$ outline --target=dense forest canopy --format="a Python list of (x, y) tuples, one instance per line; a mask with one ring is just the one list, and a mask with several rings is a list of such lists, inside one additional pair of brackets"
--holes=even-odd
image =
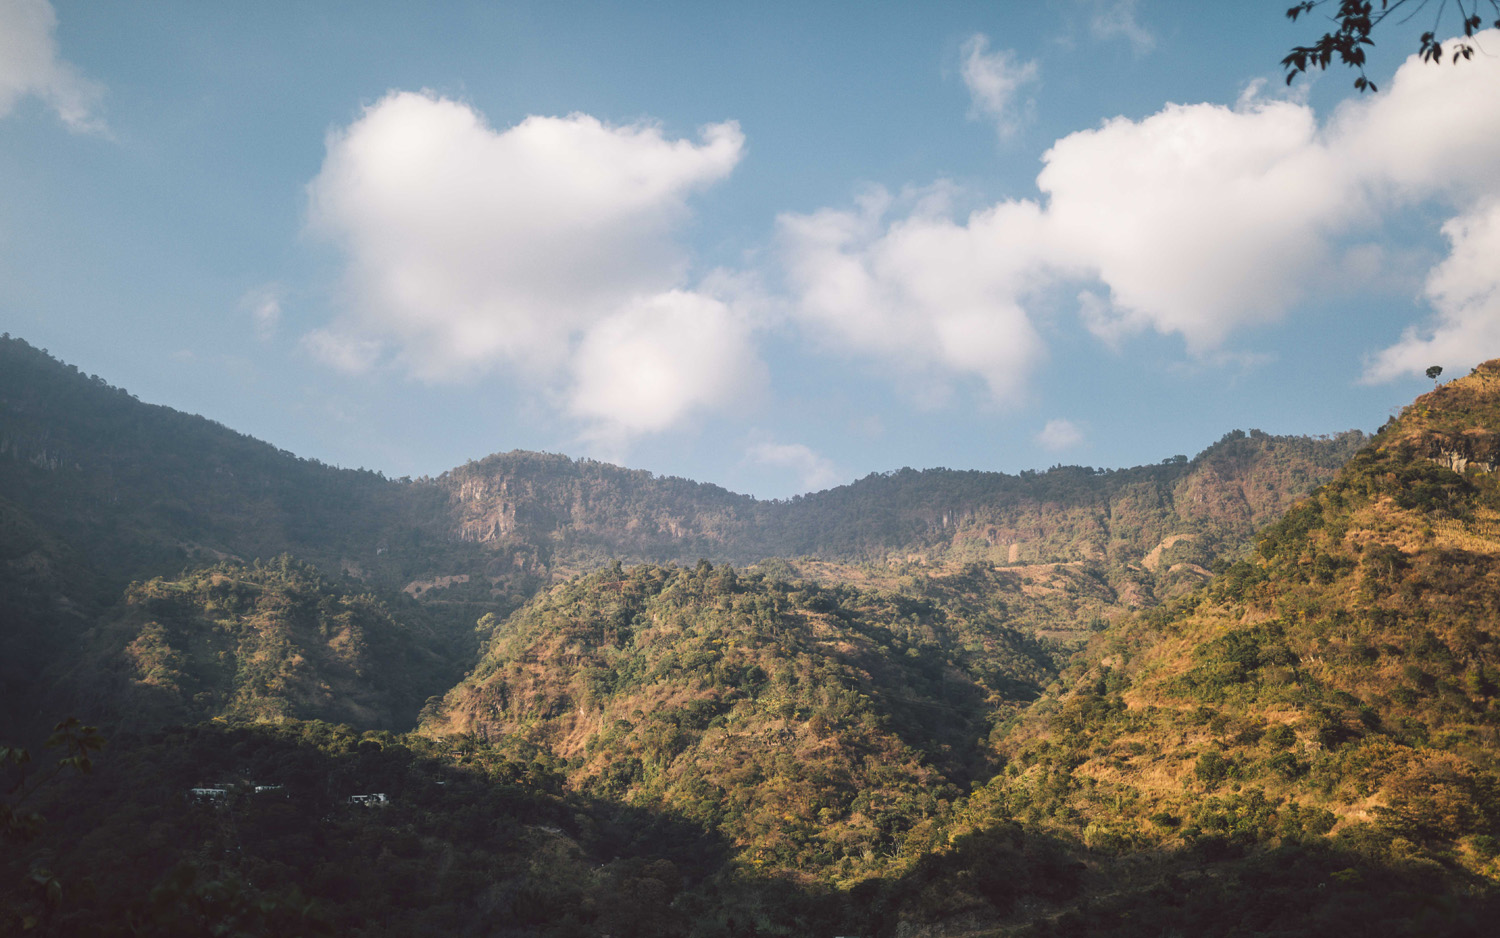
[[(1151, 935), (1243, 929), (1246, 934), (1480, 934), (1495, 912), (1500, 852), (1499, 665), (1500, 362), (1435, 388), (1376, 434), (1312, 439), (1233, 431), (1199, 455), (1121, 471), (1070, 467), (1018, 474), (905, 469), (788, 501), (764, 502), (703, 484), (553, 455), (511, 451), (415, 482), (307, 462), (204, 420), (146, 405), (9, 338), (0, 345), (0, 629), (4, 790), (3, 928), (40, 934), (449, 935)], [(46, 727), (70, 712), (100, 727), (106, 746), (75, 720), (46, 743)]]

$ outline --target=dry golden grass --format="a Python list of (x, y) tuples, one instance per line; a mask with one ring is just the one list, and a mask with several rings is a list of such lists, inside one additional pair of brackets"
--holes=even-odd
[(1166, 537), (1141, 559), (1141, 564), (1147, 569), (1154, 572), (1159, 565), (1162, 553), (1179, 542), (1194, 539), (1194, 534), (1174, 534)]
[(1471, 521), (1463, 521), (1452, 519), (1439, 519), (1431, 522), (1438, 547), (1491, 555), (1500, 554), (1500, 512), (1489, 510), (1478, 510)]

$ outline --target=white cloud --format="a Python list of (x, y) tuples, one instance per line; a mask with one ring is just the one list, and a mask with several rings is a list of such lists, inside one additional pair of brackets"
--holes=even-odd
[(910, 369), (979, 376), (998, 402), (1019, 397), (1046, 350), (1028, 300), (1039, 288), (1062, 281), (1100, 282), (1106, 289), (1080, 293), (1080, 314), (1091, 332), (1115, 346), (1141, 329), (1180, 334), (1195, 357), (1210, 354), (1236, 329), (1279, 319), (1326, 256), (1327, 228), (1361, 210), (1319, 134), (1310, 108), (1282, 101), (1252, 102), (1237, 110), (1215, 105), (1171, 106), (1139, 122), (1120, 118), (1058, 140), (1046, 153), (1038, 184), (1048, 201), (1006, 200), (957, 221), (937, 199), (900, 214), (883, 192), (865, 196), (856, 210), (782, 216), (780, 223), (785, 264), (800, 320), (847, 351), (880, 358)]
[(1500, 355), (1500, 197), (1449, 221), (1442, 229), (1452, 245), (1449, 256), (1429, 273), (1425, 292), (1437, 314), (1434, 321), (1424, 328), (1410, 327), (1396, 344), (1380, 352), (1367, 366), (1365, 380), (1373, 383), (1407, 375), (1418, 376), (1434, 363), (1452, 373)]
[[(541, 389), (594, 440), (618, 442), (679, 425), (697, 413), (734, 407), (764, 380), (755, 331), (783, 314), (834, 351), (875, 361), (899, 383), (938, 400), (955, 381), (981, 384), (991, 400), (1009, 405), (1025, 397), (1031, 373), (1047, 355), (1043, 301), (1069, 286), (1087, 329), (1117, 348), (1143, 330), (1181, 337), (1195, 365), (1244, 362), (1246, 355), (1225, 346), (1236, 334), (1277, 321), (1324, 281), (1401, 256), (1364, 223), (1405, 204), (1452, 206), (1452, 256), (1426, 278), (1435, 318), (1371, 361), (1371, 381), (1426, 368), (1429, 357), (1495, 341), (1493, 214), (1500, 199), (1500, 62), (1497, 57), (1442, 70), (1408, 62), (1382, 92), (1345, 105), (1323, 122), (1304, 101), (1266, 98), (1256, 85), (1233, 106), (1173, 103), (1142, 119), (1117, 118), (1058, 139), (1043, 157), (1038, 200), (1008, 199), (962, 216), (952, 186), (942, 182), (897, 196), (874, 188), (848, 206), (777, 218), (777, 254), (788, 291), (784, 305), (766, 297), (752, 276), (718, 273), (692, 283), (679, 233), (694, 193), (727, 178), (744, 154), (744, 139), (735, 123), (708, 126), (695, 140), (669, 138), (655, 125), (610, 126), (586, 115), (531, 117), (508, 129), (494, 130), (468, 105), (427, 94), (391, 93), (330, 137), (323, 169), (310, 185), (309, 225), (347, 253), (345, 313), (302, 339), (306, 351), (348, 372), (394, 365), (428, 381), (459, 380), (502, 371)], [(964, 48), (964, 76), (977, 112), (1013, 128), (1020, 95), (1038, 72), (975, 36)], [(1129, 3), (1099, 9), (1121, 36), (1135, 19)]]
[[(1172, 105), (1141, 121), (1118, 119), (1062, 139), (1049, 151), (1037, 185), (1049, 195), (1046, 217), (1077, 264), (1091, 266), (1109, 290), (1109, 301), (1084, 310), (1091, 328), (1108, 340), (1142, 327), (1181, 335), (1197, 356), (1216, 355), (1221, 344), (1237, 330), (1276, 321), (1317, 280), (1339, 275), (1354, 259), (1341, 256), (1337, 240), (1380, 212), (1415, 201), (1468, 203), (1487, 194), (1500, 197), (1500, 59), (1477, 60), (1456, 69), (1437, 69), (1413, 57), (1399, 69), (1386, 92), (1349, 102), (1321, 127), (1310, 107), (1290, 100), (1265, 100), (1250, 91), (1234, 110), (1212, 105)], [(1479, 38), (1500, 44), (1500, 31)]]
[(1003, 402), (1018, 395), (1043, 352), (1041, 340), (1018, 299), (1038, 278), (1038, 259), (1045, 250), (1041, 211), (1034, 202), (1006, 202), (975, 214), (962, 225), (941, 214), (942, 200), (921, 200), (906, 216), (886, 221), (894, 200), (879, 190), (867, 194), (856, 211), (825, 210), (809, 215), (782, 215), (778, 220), (782, 255), (801, 321), (837, 350), (877, 357), (905, 374), (954, 373), (983, 379), (993, 399)]
[(270, 341), (278, 332), (282, 316), (282, 289), (279, 284), (269, 283), (255, 288), (245, 293), (240, 300), (240, 308), (250, 314), (257, 338), (263, 341)]
[(637, 301), (595, 324), (584, 337), (572, 364), (574, 380), (569, 396), (569, 412), (592, 423), (596, 435), (611, 436), (659, 432), (679, 423), (696, 409), (729, 407), (764, 381), (760, 361), (745, 353), (750, 344), (749, 328), (727, 304), (694, 292), (672, 291)]
[(381, 343), (344, 332), (327, 329), (315, 329), (302, 336), (299, 345), (317, 360), (345, 374), (362, 374), (374, 369), (381, 353)]
[(1074, 422), (1063, 418), (1055, 418), (1047, 422), (1044, 427), (1036, 436), (1037, 442), (1044, 448), (1050, 451), (1057, 452), (1077, 447), (1085, 441), (1084, 433)]
[[(1427, 333), (1411, 333), (1372, 366), (1371, 376), (1388, 376), (1419, 367), (1402, 356), (1416, 347), (1424, 357), (1446, 341), (1489, 339), (1495, 317), (1489, 278), (1499, 256), (1488, 240), (1488, 207), (1500, 199), (1500, 56), (1438, 69), (1411, 58), (1382, 92), (1344, 105), (1325, 123), (1302, 101), (1264, 98), (1255, 85), (1233, 106), (1172, 104), (1141, 120), (1118, 118), (1061, 138), (1047, 151), (1037, 182), (1043, 201), (1007, 200), (960, 219), (939, 199), (903, 207), (882, 193), (864, 196), (854, 208), (784, 216), (779, 220), (784, 264), (798, 322), (848, 352), (899, 365), (895, 372), (980, 376), (996, 400), (1024, 394), (1028, 372), (1045, 353), (1036, 298), (1049, 286), (1076, 285), (1080, 318), (1098, 338), (1116, 347), (1143, 329), (1180, 337), (1195, 362), (1240, 362), (1246, 357), (1223, 347), (1236, 333), (1280, 321), (1295, 304), (1375, 256), (1369, 243), (1350, 253), (1351, 236), (1365, 236), (1384, 212), (1412, 204), (1464, 212), (1445, 229), (1454, 244), (1453, 256), (1430, 275), (1427, 292), (1439, 316)], [(1478, 36), (1484, 47), (1500, 47), (1500, 31)], [(1407, 276), (1404, 271), (1384, 271), (1386, 286)], [(1402, 249), (1386, 247), (1382, 256), (1401, 260)], [(1492, 344), (1474, 354), (1500, 353)]]
[(1012, 135), (1019, 127), (1024, 106), (1019, 106), (1016, 98), (1021, 88), (1038, 80), (1039, 67), (1036, 61), (1019, 62), (1011, 49), (988, 53), (988, 37), (977, 33), (963, 44), (961, 73), (972, 100), (971, 117), (993, 119), (1002, 138)]
[[(756, 371), (748, 329), (712, 297), (684, 292), (688, 257), (673, 236), (687, 217), (690, 194), (727, 177), (743, 155), (743, 135), (733, 121), (702, 128), (699, 142), (669, 138), (655, 125), (610, 126), (588, 115), (529, 117), (510, 129), (495, 130), (469, 105), (424, 93), (394, 92), (368, 108), (351, 125), (330, 135), (323, 167), (310, 186), (309, 228), (339, 244), (347, 255), (347, 310), (336, 322), (306, 338), (313, 353), (345, 369), (367, 368), (384, 359), (431, 383), (464, 380), (502, 369), (543, 386), (573, 377), (574, 387), (563, 394), (573, 415), (605, 423), (610, 433), (659, 431), (698, 406), (713, 406), (730, 397), (727, 384)], [(685, 365), (665, 367), (666, 357), (688, 349), (723, 367), (732, 357), (744, 364), (707, 375)], [(660, 396), (666, 387), (687, 397), (672, 407)], [(608, 344), (626, 343), (629, 355)]]
[(104, 92), (101, 86), (87, 79), (71, 64), (59, 58), (54, 34), (57, 23), (55, 11), (47, 0), (0, 0), (0, 118), (7, 116), (22, 99), (34, 95), (56, 112), (71, 130), (85, 132), (103, 132), (104, 125), (95, 112)]
[[(1500, 355), (1500, 56), (1480, 55), (1455, 67), (1438, 68), (1410, 57), (1394, 76), (1387, 93), (1354, 103), (1342, 109), (1335, 123), (1370, 187), (1394, 199), (1415, 200), (1437, 194), (1452, 201), (1459, 211), (1441, 229), (1451, 244), (1450, 255), (1428, 273), (1424, 292), (1436, 315), (1425, 325), (1408, 328), (1396, 343), (1372, 356), (1363, 378), (1373, 383), (1421, 373), (1435, 363), (1451, 371)], [(1500, 31), (1488, 30), (1477, 35), (1475, 45), (1493, 50), (1500, 46)]]
[(1312, 109), (1286, 101), (1259, 101), (1237, 110), (1215, 105), (1171, 105), (1141, 121), (1118, 118), (1061, 139), (1047, 152), (1037, 185), (1048, 196), (1047, 217), (1057, 243), (1076, 266), (1089, 268), (1110, 290), (1110, 311), (1090, 310), (1093, 327), (1106, 336), (1144, 327), (1182, 335), (1194, 353), (1212, 349), (1238, 328), (1274, 320), (1299, 296), (1308, 275), (1326, 260), (1328, 227), (1345, 221), (1355, 208), (1338, 162), (1320, 140)]
[(831, 461), (803, 444), (780, 444), (769, 442), (753, 444), (747, 451), (749, 458), (762, 465), (788, 469), (796, 473), (804, 491), (818, 491), (837, 485), (843, 478)]
[(1095, 39), (1104, 40), (1122, 39), (1128, 42), (1136, 55), (1142, 55), (1151, 51), (1155, 46), (1156, 40), (1154, 34), (1140, 23), (1136, 17), (1137, 0), (1094, 0), (1094, 9), (1089, 22), (1089, 30)]
[(1455, 66), (1437, 67), (1411, 55), (1379, 94), (1360, 97), (1343, 105), (1335, 115), (1329, 129), (1348, 171), (1378, 194), (1419, 200), (1438, 193), (1461, 200), (1500, 191), (1500, 54), (1500, 29), (1478, 33), (1475, 44), (1492, 51)]

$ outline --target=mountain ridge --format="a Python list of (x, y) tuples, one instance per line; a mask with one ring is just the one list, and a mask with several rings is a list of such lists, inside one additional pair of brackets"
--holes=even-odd
[[(1196, 457), (1112, 472), (1070, 466), (1017, 475), (907, 469), (787, 502), (764, 503), (710, 486), (546, 454), (502, 453), (415, 483), (320, 467), (175, 411), (148, 410), (29, 349), (0, 343), (0, 355), (30, 356), (31, 385), (0, 369), (0, 439), (13, 441), (0, 456), (0, 621), (7, 728), (35, 718), (21, 710), (92, 700), (115, 736), (101, 802), (88, 778), (63, 784), (44, 802), (60, 829), (0, 862), (16, 884), (45, 856), (78, 881), (98, 867), (130, 869), (129, 888), (96, 883), (46, 928), (120, 932), (165, 917), (187, 934), (227, 895), (261, 933), (316, 934), (325, 911), (348, 934), (650, 935), (861, 934), (883, 937), (1246, 934), (1482, 934), (1500, 899), (1500, 478), (1500, 361), (1423, 395), (1376, 435), (1313, 440), (1234, 431)], [(0, 887), (0, 919), (36, 902)], [(267, 562), (237, 556), (275, 545), (293, 550)]]
[[(1011, 764), (971, 800), (970, 810), (1066, 828), (1105, 851), (1210, 849), (1242, 856), (1257, 846), (1328, 842), (1397, 869), (1445, 870), (1455, 890), (1468, 880), (1485, 896), (1500, 872), (1500, 692), (1495, 609), (1500, 607), (1500, 492), (1490, 445), (1500, 425), (1500, 360), (1418, 397), (1331, 480), (1259, 534), (1255, 553), (1227, 569), (1203, 590), (1112, 625), (1021, 720), (1002, 746)], [(1093, 909), (1082, 921), (1091, 934), (1124, 933), (1108, 921), (1122, 906)]]
[(408, 592), (444, 634), (460, 635), (485, 614), (504, 616), (549, 582), (615, 561), (692, 564), (700, 558), (747, 565), (772, 557), (818, 556), (827, 575), (856, 580), (853, 562), (924, 576), (967, 563), (1085, 565), (1062, 578), (1104, 576), (1119, 608), (1149, 604), (1198, 584), (1218, 556), (1232, 552), (1291, 496), (1327, 476), (1363, 438), (1354, 431), (1325, 441), (1234, 431), (1195, 458), (1119, 471), (1068, 467), (1012, 475), (974, 471), (904, 469), (787, 501), (763, 501), (703, 483), (557, 455), (513, 451), (470, 462), (433, 479), (409, 481), (309, 461), (199, 417), (147, 404), (12, 337), (0, 340), (0, 575), (7, 666), (0, 666), (0, 712), (40, 722), (32, 687), (77, 667), (63, 663), (95, 624), (110, 615), (131, 582), (178, 576), (223, 562), (267, 561), (288, 552), (335, 580), (348, 577), (385, 593)]
[[(994, 501), (1063, 499), (1081, 478), (1099, 477), (1121, 489), (1139, 481), (1180, 482), (1185, 467), (1207, 463), (1219, 470), (1243, 471), (1223, 452), (1246, 438), (1264, 445), (1301, 443), (1308, 452), (1287, 455), (1292, 486), (1269, 486), (1272, 491), (1297, 487), (1316, 469), (1340, 461), (1364, 438), (1354, 430), (1323, 441), (1326, 456), (1312, 439), (1233, 431), (1190, 462), (1170, 459), (1159, 465), (1105, 471), (1072, 466), (1015, 475), (979, 470), (907, 469), (871, 474), (850, 484), (785, 500), (761, 500), (714, 485), (558, 455), (517, 450), (473, 460), (429, 480), (392, 480), (372, 471), (343, 469), (304, 459), (205, 419), (146, 403), (15, 338), (0, 339), (0, 466), (7, 491), (47, 497), (46, 472), (89, 472), (95, 503), (136, 513), (143, 529), (185, 527), (222, 542), (199, 544), (180, 534), (159, 549), (188, 560), (195, 549), (211, 560), (228, 545), (245, 559), (274, 556), (287, 546), (332, 570), (351, 560), (392, 585), (413, 570), (389, 565), (391, 557), (404, 557), (424, 535), (459, 542), (501, 542), (530, 527), (544, 540), (581, 515), (581, 549), (637, 550), (647, 562), (670, 558), (645, 554), (677, 540), (687, 543), (669, 559), (694, 562), (693, 548), (727, 540), (726, 524), (781, 528), (736, 556), (716, 555), (708, 559), (752, 563), (765, 557), (820, 553), (867, 560), (857, 531), (828, 538), (829, 518), (853, 502), (862, 508), (890, 503), (916, 484), (923, 506), (898, 532), (877, 537), (880, 548), (895, 550), (941, 529), (959, 526)], [(208, 465), (207, 487), (221, 506), (217, 512), (182, 504), (173, 488), (192, 475), (194, 460)], [(1256, 492), (1238, 491), (1245, 505), (1233, 520), (1256, 524), (1279, 506), (1262, 504)], [(369, 524), (351, 531), (329, 519), (375, 509), (382, 513), (384, 526)], [(621, 499), (651, 499), (651, 517), (619, 516)], [(442, 514), (445, 501), (451, 525), (414, 524), (412, 512)], [(148, 496), (164, 503), (153, 515), (132, 502)], [(625, 532), (617, 544), (590, 534), (600, 528)], [(318, 499), (288, 495), (293, 484), (318, 491)], [(821, 515), (799, 533), (799, 515)], [(561, 493), (535, 491), (542, 482), (555, 482)], [(1206, 480), (1194, 494), (1211, 502)], [(224, 532), (233, 521), (238, 537)], [(321, 527), (337, 536), (317, 536)]]

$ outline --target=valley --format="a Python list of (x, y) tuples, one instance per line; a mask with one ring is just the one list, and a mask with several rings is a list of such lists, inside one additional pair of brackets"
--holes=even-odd
[[(1198, 455), (1122, 470), (1070, 466), (1019, 474), (906, 468), (784, 501), (762, 501), (711, 485), (552, 454), (508, 451), (415, 481), (309, 462), (201, 418), (149, 405), (10, 337), (0, 344), (0, 733), (45, 763), (48, 728), (69, 715), (99, 727), (107, 745), (35, 791), (33, 824), (8, 800), (1, 915), (37, 934), (195, 934), (216, 919), (249, 934), (1042, 936), (1200, 934), (1481, 934), (1500, 894), (1500, 626), (1500, 362), (1426, 393), (1378, 433), (1311, 438), (1233, 431)], [(68, 889), (50, 899), (38, 869)], [(30, 792), (17, 757), (6, 769)]]

